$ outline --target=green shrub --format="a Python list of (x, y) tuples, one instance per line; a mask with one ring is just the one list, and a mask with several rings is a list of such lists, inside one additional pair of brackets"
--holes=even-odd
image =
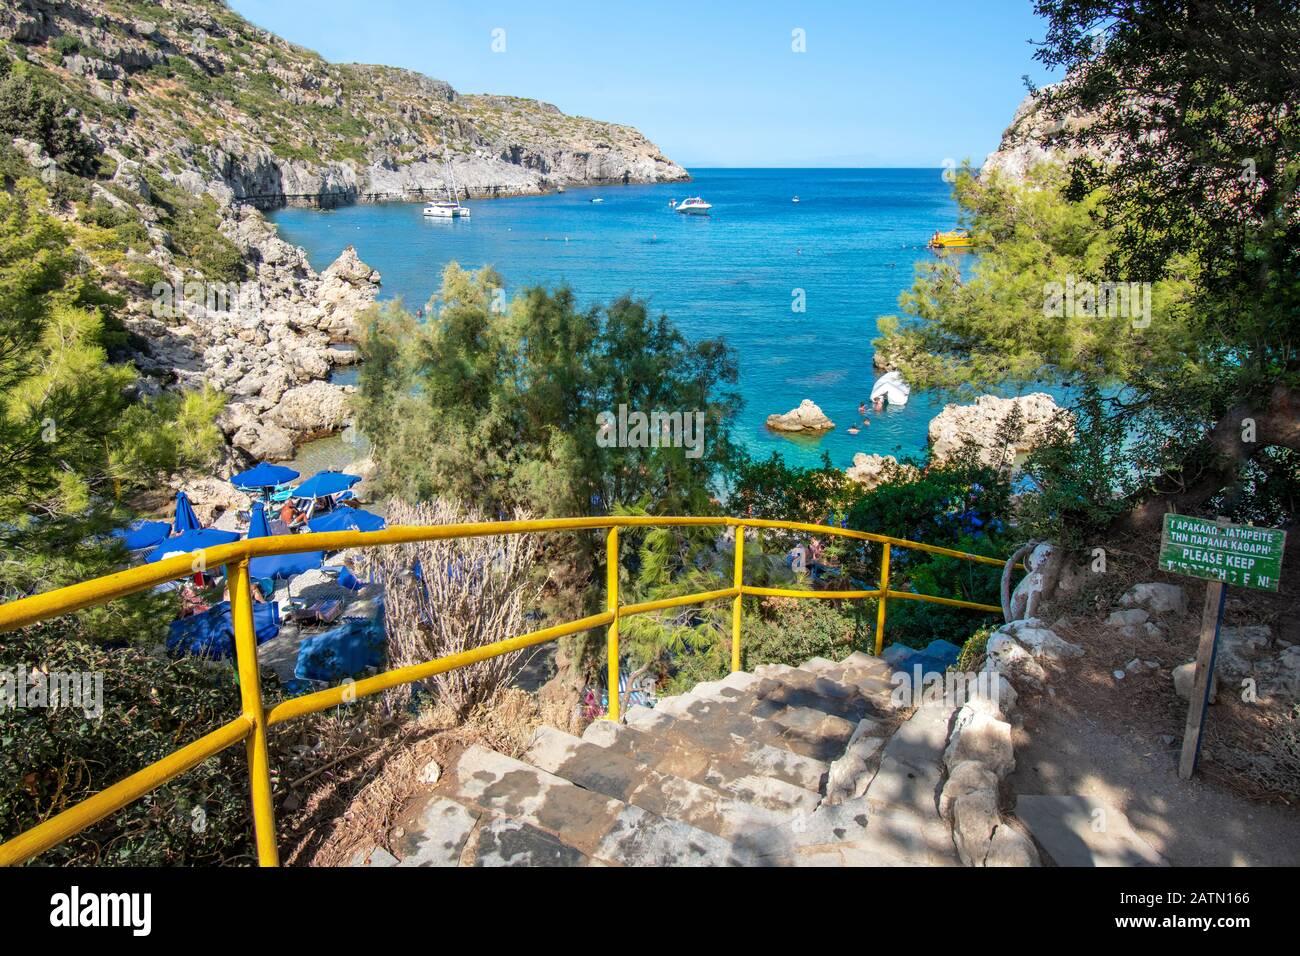
[[(1015, 548), (1007, 524), (1010, 514), (1010, 481), (1004, 472), (981, 465), (969, 450), (948, 463), (929, 467), (919, 479), (882, 485), (862, 496), (849, 511), (847, 527), (996, 558), (1005, 558)], [(999, 606), (1000, 567), (894, 546), (891, 550), (891, 588)], [(970, 610), (896, 598), (887, 605), (886, 642), (921, 647), (939, 637), (961, 646), (976, 628), (993, 618)], [(842, 559), (851, 577), (871, 586), (879, 580), (882, 549), (879, 545), (845, 548)]]
[(0, 134), (7, 140), (20, 137), (39, 143), (63, 170), (82, 175), (93, 175), (97, 166), (98, 149), (94, 141), (82, 132), (78, 120), (69, 115), (67, 102), (55, 92), (40, 85), (27, 70), (17, 71), (6, 64), (0, 71)]
[[(18, 668), (102, 675), (102, 717), (89, 716), (79, 707), (0, 708), (0, 835), (13, 837), (239, 716), (239, 695), (230, 666), (208, 665), (191, 658), (175, 662), (132, 648), (110, 650), (75, 636), (57, 621), (0, 636), (0, 673), (13, 675)], [(247, 772), (242, 747), (235, 746), (40, 856), (35, 863), (49, 865), (210, 865), (251, 859)]]
[[(741, 636), (742, 668), (748, 672), (763, 664), (801, 665), (814, 656), (839, 661), (857, 649), (868, 652), (873, 650), (869, 609), (863, 602), (846, 602), (817, 599), (768, 598), (757, 604), (747, 601)], [(730, 671), (731, 651), (730, 614), (725, 619), (728, 627), (698, 628), (689, 649), (673, 657), (672, 675), (663, 692), (669, 694), (684, 693), (700, 682), (719, 679)]]

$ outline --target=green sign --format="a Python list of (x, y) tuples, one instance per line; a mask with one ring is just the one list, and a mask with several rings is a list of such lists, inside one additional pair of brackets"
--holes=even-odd
[(1280, 530), (1222, 523), (1207, 519), (1166, 513), (1163, 528), (1159, 564), (1163, 571), (1257, 589), (1278, 592), (1286, 533)]

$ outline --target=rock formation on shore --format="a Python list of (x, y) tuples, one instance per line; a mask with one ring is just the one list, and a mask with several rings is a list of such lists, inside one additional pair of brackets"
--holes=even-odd
[[(1081, 154), (1080, 150), (1056, 148), (1048, 143), (1050, 137), (1065, 130), (1075, 130), (1085, 127), (1091, 121), (1087, 115), (1074, 110), (1059, 119), (1050, 115), (1043, 98), (1056, 87), (1052, 84), (1026, 96), (1017, 109), (1010, 124), (1003, 133), (998, 149), (987, 156), (980, 170), (980, 176), (995, 174), (1020, 182), (1024, 180), (1030, 170), (1043, 163), (1060, 165)], [(1105, 159), (1104, 150), (1088, 150), (1086, 154)]]
[(123, 297), (143, 393), (174, 387), (216, 387), (231, 399), (218, 423), (238, 453), (248, 458), (285, 459), (300, 442), (341, 429), (347, 420), (346, 389), (328, 383), (332, 367), (354, 362), (353, 326), (376, 299), (380, 277), (349, 247), (321, 274), (312, 269), (303, 250), (281, 240), (259, 211), (290, 203), (331, 204), (443, 194), (452, 177), (463, 196), (536, 194), (562, 186), (685, 180), (690, 176), (634, 128), (566, 115), (550, 104), (508, 96), (462, 96), (446, 83), (404, 69), (333, 63), (252, 25), (220, 3), (193, 0), (131, 6), (102, 0), (23, 0), (0, 9), (0, 60), (44, 89), (56, 91), (93, 145), (98, 162), (63, 169), (40, 145), (22, 138), (0, 142), (0, 149), (61, 195), (58, 213), (105, 236), (78, 246), (111, 291)]
[[(1027, 453), (1040, 445), (1058, 425), (1068, 425), (1068, 416), (1047, 393), (1034, 393), (1008, 399), (983, 394), (971, 405), (948, 404), (930, 423), (928, 431), (932, 461), (942, 463), (951, 459), (968, 445), (975, 445), (981, 463), (998, 467), (1013, 463), (1015, 456)], [(1018, 410), (1021, 424), (1018, 433), (1005, 442), (1001, 432), (1014, 410)]]
[(221, 200), (246, 199), (263, 208), (304, 201), (329, 205), (424, 190), (441, 196), (452, 175), (465, 195), (483, 197), (537, 193), (568, 184), (639, 183), (690, 179), (688, 174), (634, 128), (564, 114), (552, 104), (511, 96), (460, 94), (447, 83), (409, 70), (376, 65), (336, 64), (257, 27), (220, 4), (198, 0), (171, 0), (134, 13), (106, 0), (27, 0), (0, 11), (0, 37), (27, 51), (63, 85), (77, 92), (87, 121), (104, 147), (131, 141), (135, 153), (167, 167), (193, 192), (208, 192)]
[(901, 464), (893, 457), (858, 452), (854, 455), (852, 464), (846, 471), (846, 476), (861, 485), (864, 492), (873, 490), (881, 485), (898, 481), (909, 481), (919, 477), (920, 473), (916, 467), (908, 464)]
[(833, 429), (835, 425), (811, 399), (804, 399), (798, 407), (786, 413), (769, 415), (766, 421), (767, 428), (777, 431), (795, 433), (821, 433)]

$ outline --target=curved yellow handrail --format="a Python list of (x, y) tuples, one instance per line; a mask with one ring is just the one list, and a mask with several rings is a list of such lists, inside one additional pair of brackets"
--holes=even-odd
[[(225, 565), (230, 583), (236, 655), (241, 691), (241, 715), (207, 735), (0, 845), (0, 866), (18, 865), (54, 846), (242, 740), (246, 743), (250, 770), (251, 801), (259, 863), (265, 867), (279, 865), (266, 739), (270, 726), (524, 648), (600, 627), (608, 627), (609, 687), (618, 687), (618, 623), (621, 618), (692, 604), (733, 599), (732, 669), (740, 669), (741, 604), (745, 596), (773, 596), (806, 599), (879, 599), (875, 650), (881, 653), (887, 600), (896, 597), (994, 613), (1002, 609), (980, 603), (889, 589), (889, 556), (894, 546), (991, 565), (1004, 565), (997, 559), (877, 534), (811, 523), (727, 517), (617, 516), (394, 527), (374, 532), (334, 532), (262, 537), (204, 549), (0, 605), (0, 633), (135, 593), (207, 568)], [(607, 611), (438, 659), (392, 670), (282, 702), (265, 712), (260, 692), (248, 562), (261, 556), (496, 535), (587, 530), (607, 531)], [(618, 605), (618, 529), (638, 527), (731, 527), (738, 530), (732, 587), (629, 605)], [(880, 588), (874, 590), (816, 591), (750, 586), (743, 582), (743, 529), (782, 529), (883, 544)], [(619, 720), (618, 693), (612, 693), (607, 718)]]

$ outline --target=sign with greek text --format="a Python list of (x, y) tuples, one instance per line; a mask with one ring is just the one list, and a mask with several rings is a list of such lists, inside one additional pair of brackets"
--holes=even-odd
[(1166, 572), (1262, 590), (1278, 591), (1286, 533), (1281, 530), (1223, 523), (1214, 520), (1174, 514), (1165, 514), (1159, 561), (1160, 568)]

